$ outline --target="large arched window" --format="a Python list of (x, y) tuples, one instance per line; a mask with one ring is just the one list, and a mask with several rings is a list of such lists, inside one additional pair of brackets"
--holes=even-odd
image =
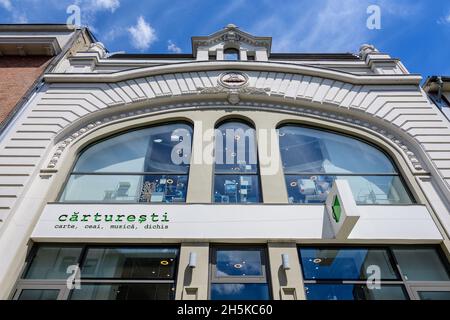
[(215, 137), (215, 164), (214, 187), (214, 202), (219, 203), (257, 203), (261, 202), (261, 196), (258, 169), (258, 164), (255, 134), (255, 130), (245, 123), (240, 121), (228, 121), (217, 127)]
[(400, 176), (392, 162), (386, 154), (377, 148), (361, 141), (341, 134), (294, 125), (285, 125), (278, 129), (281, 155), (285, 176), (286, 185), (290, 203), (324, 203), (335, 179), (346, 179), (349, 183), (357, 204), (407, 204), (413, 202)]
[(127, 132), (102, 141), (90, 146), (83, 151), (78, 159), (62, 194), (60, 200), (64, 202), (146, 202), (159, 203), (186, 202), (186, 196), (192, 137), (192, 126), (182, 123), (174, 123)]

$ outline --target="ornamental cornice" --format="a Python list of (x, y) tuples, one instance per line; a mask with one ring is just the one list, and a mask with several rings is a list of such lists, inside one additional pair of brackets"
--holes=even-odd
[(62, 74), (51, 73), (44, 75), (44, 80), (48, 83), (114, 83), (127, 80), (145, 77), (189, 72), (223, 71), (234, 70), (264, 72), (270, 72), (305, 75), (340, 81), (351, 84), (362, 85), (366, 84), (383, 85), (419, 85), (422, 78), (420, 75), (411, 74), (393, 75), (364, 75), (352, 74), (319, 67), (307, 65), (300, 65), (276, 62), (215, 61), (215, 62), (206, 61), (196, 62), (186, 62), (173, 64), (131, 69), (108, 74), (90, 73), (75, 74), (73, 73), (60, 73)]

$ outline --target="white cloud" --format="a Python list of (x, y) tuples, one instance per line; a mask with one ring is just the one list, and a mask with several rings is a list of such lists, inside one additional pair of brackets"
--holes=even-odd
[(149, 23), (146, 22), (142, 15), (137, 19), (137, 24), (128, 28), (130, 34), (132, 39), (132, 44), (135, 48), (140, 50), (144, 50), (149, 48), (151, 44), (157, 40), (156, 33)]
[(4, 7), (6, 10), (11, 11), (12, 11), (13, 8), (10, 0), (0, 0), (0, 6)]
[(447, 16), (443, 17), (442, 17), (439, 19), (438, 19), (437, 23), (440, 24), (450, 24), (450, 12)]
[(118, 8), (120, 7), (120, 1), (118, 0), (92, 0), (92, 9), (97, 10), (109, 10), (112, 12), (113, 12)]
[(10, 12), (12, 21), (12, 23), (17, 23), (21, 24), (29, 22), (26, 13), (21, 11), (14, 7), (11, 1), (12, 0), (0, 0), (0, 7), (2, 7), (6, 10)]
[[(350, 47), (353, 49), (358, 46), (356, 43), (363, 43), (357, 38), (362, 38), (359, 34), (365, 32), (365, 22), (362, 17), (366, 14), (366, 8), (359, 5), (359, 0), (353, 0), (337, 3), (337, 1), (329, 0), (319, 2), (306, 6), (304, 2), (292, 3), (285, 7), (280, 9), (273, 4), (269, 4), (272, 14), (260, 20), (249, 29), (250, 33), (261, 36), (271, 35), (273, 38), (273, 52), (319, 52), (348, 51)], [(359, 17), (356, 17), (358, 11), (360, 12)]]
[(170, 41), (169, 39), (168, 44), (167, 50), (170, 52), (176, 53), (180, 53), (182, 52), (181, 48), (179, 48), (171, 39)]
[[(253, 34), (261, 36), (273, 36), (273, 52), (357, 52), (361, 44), (373, 42), (376, 38), (378, 30), (369, 30), (366, 26), (368, 16), (367, 7), (374, 1), (348, 0), (344, 1), (328, 0), (320, 0), (312, 1), (300, 0), (285, 4), (281, 7), (270, 0), (265, 0), (265, 4), (271, 13), (260, 18), (255, 24), (251, 25), (248, 31)], [(392, 4), (392, 1), (381, 0), (377, 2), (381, 8), (381, 29), (392, 19), (387, 18), (394, 16), (398, 19), (410, 19), (412, 15), (420, 13), (420, 5), (413, 5), (405, 1)], [(383, 44), (378, 40), (377, 45)]]

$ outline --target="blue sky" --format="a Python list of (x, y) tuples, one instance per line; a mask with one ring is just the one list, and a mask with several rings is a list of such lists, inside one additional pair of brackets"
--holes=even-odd
[[(425, 77), (429, 75), (442, 74), (450, 75), (450, 0), (294, 0), (290, 1), (286, 0), (230, 0), (226, 1), (200, 0), (0, 0), (0, 23), (65, 23), (69, 15), (65, 12), (70, 4), (77, 4), (81, 11), (81, 24), (89, 26), (99, 41), (103, 42), (110, 52), (121, 51), (142, 53), (191, 52), (190, 37), (194, 35), (208, 35), (222, 28), (229, 23), (234, 23), (243, 30), (258, 36), (273, 36), (273, 52), (357, 52), (361, 44), (366, 43), (374, 44), (379, 50), (402, 60), (411, 73), (420, 73)], [(365, 26), (369, 15), (366, 8), (370, 5), (378, 5), (381, 10), (381, 29), (370, 30)]]

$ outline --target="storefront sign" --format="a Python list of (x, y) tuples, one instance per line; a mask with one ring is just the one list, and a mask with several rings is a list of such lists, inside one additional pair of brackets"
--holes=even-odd
[(61, 242), (119, 242), (126, 243), (171, 241), (175, 242), (188, 240), (199, 241), (210, 240), (241, 241), (245, 239), (249, 241), (320, 239), (342, 238), (349, 239), (414, 239), (437, 240), (442, 238), (425, 206), (357, 206), (359, 217), (357, 221), (351, 214), (356, 209), (348, 206), (348, 201), (340, 196), (339, 203), (330, 201), (327, 205), (245, 205), (183, 204), (161, 205), (137, 204), (50, 204), (46, 206), (32, 234), (32, 239), (36, 241)]
[(50, 241), (56, 238), (126, 239), (172, 239), (239, 238), (262, 239), (272, 238), (287, 239), (305, 237), (317, 238), (322, 236), (322, 229), (324, 210), (324, 206), (309, 206), (307, 211), (300, 213), (297, 206), (247, 205), (158, 205), (137, 204), (123, 205), (97, 205), (49, 204), (45, 208), (32, 236), (33, 239), (45, 240)]

